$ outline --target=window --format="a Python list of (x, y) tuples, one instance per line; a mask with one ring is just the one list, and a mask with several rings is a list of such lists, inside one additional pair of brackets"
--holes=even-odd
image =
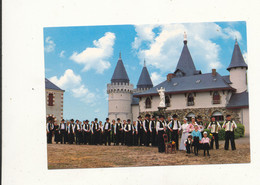
[(165, 103), (166, 107), (170, 107), (170, 98), (171, 97), (167, 96), (165, 98)]
[(214, 116), (216, 121), (222, 121), (220, 122), (224, 121), (224, 117), (222, 113), (220, 111), (216, 111), (212, 114), (213, 118)]
[(145, 105), (146, 108), (151, 108), (151, 100), (148, 96), (148, 98), (146, 98)]
[(187, 102), (187, 106), (193, 106), (194, 104), (194, 98), (192, 93), (189, 93), (188, 95)]
[(218, 92), (216, 90), (213, 94), (213, 104), (220, 104), (220, 96)]
[(48, 106), (53, 106), (54, 98), (53, 99), (53, 94), (51, 93), (49, 93), (48, 98)]

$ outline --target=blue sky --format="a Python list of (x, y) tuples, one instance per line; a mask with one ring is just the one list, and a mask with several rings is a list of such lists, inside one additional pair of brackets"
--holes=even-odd
[(231, 60), (235, 39), (237, 39), (241, 50), (246, 62), (247, 62), (247, 51), (246, 22), (216, 22), (214, 23), (196, 23), (180, 24), (148, 25), (123, 25), (101, 26), (59, 27), (52, 27), (44, 28), (44, 41), (45, 73), (46, 77), (58, 86), (65, 90), (64, 99), (64, 118), (67, 119), (73, 118), (82, 120), (87, 119), (91, 120), (97, 117), (101, 120), (106, 119), (108, 112), (108, 106), (106, 90), (106, 86), (110, 81), (118, 59), (120, 50), (122, 54), (122, 59), (129, 77), (131, 83), (136, 87), (142, 69), (144, 58), (154, 85), (166, 80), (166, 75), (174, 71), (181, 53), (183, 45), (183, 36), (185, 31), (187, 34), (188, 46), (196, 68), (204, 73), (210, 72), (212, 68), (216, 68), (221, 75), (229, 75), (227, 68)]

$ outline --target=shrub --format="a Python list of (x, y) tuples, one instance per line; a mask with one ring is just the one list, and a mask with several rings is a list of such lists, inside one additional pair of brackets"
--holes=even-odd
[(237, 129), (235, 129), (235, 134), (238, 133), (236, 134), (240, 136), (238, 137), (243, 137), (245, 132), (245, 128), (244, 125), (239, 123), (238, 125), (237, 123)]

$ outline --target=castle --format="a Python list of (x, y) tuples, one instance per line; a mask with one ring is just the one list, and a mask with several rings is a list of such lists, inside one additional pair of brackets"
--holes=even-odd
[(126, 71), (120, 54), (115, 70), (111, 79), (111, 83), (107, 84), (108, 102), (108, 115), (111, 120), (118, 118), (122, 120), (130, 119), (137, 120), (138, 115), (153, 114), (158, 114), (158, 107), (160, 99), (157, 89), (165, 88), (165, 102), (167, 115), (177, 114), (180, 119), (187, 117), (190, 121), (191, 117), (200, 115), (205, 121), (209, 121), (211, 116), (215, 116), (217, 121), (223, 121), (226, 115), (230, 113), (237, 123), (241, 123), (245, 125), (245, 132), (249, 134), (249, 106), (247, 86), (247, 65), (244, 60), (239, 46), (236, 40), (230, 65), (227, 68), (229, 75), (225, 76), (220, 75), (214, 68), (211, 73), (203, 73), (196, 69), (187, 45), (187, 38), (185, 35), (184, 40), (184, 45), (176, 68), (174, 72), (168, 74), (166, 80), (154, 87), (147, 69), (145, 62), (140, 76), (136, 88), (131, 84)]

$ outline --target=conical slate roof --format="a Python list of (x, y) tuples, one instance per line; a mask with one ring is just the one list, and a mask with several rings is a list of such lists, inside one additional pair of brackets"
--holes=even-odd
[(239, 46), (237, 42), (237, 40), (234, 47), (234, 48), (232, 57), (231, 62), (227, 69), (228, 71), (232, 69), (232, 68), (241, 67), (246, 67), (246, 69), (248, 68), (247, 64), (245, 62), (243, 57)]
[(153, 86), (153, 84), (150, 77), (149, 73), (145, 64), (145, 63), (144, 61), (144, 66), (143, 68), (137, 84), (137, 88), (152, 88)]
[(126, 71), (122, 60), (121, 58), (121, 54), (120, 54), (116, 67), (111, 80), (111, 83), (120, 83), (118, 82), (123, 83), (121, 82), (125, 83), (129, 83), (129, 79)]
[(49, 89), (56, 90), (65, 91), (63, 90), (50, 81), (46, 78), (45, 79), (45, 89)]
[(193, 61), (188, 48), (187, 45), (187, 40), (184, 41), (184, 46), (180, 57), (175, 71), (174, 73), (175, 73), (179, 70), (184, 73), (185, 76), (188, 76), (196, 74), (196, 69)]

